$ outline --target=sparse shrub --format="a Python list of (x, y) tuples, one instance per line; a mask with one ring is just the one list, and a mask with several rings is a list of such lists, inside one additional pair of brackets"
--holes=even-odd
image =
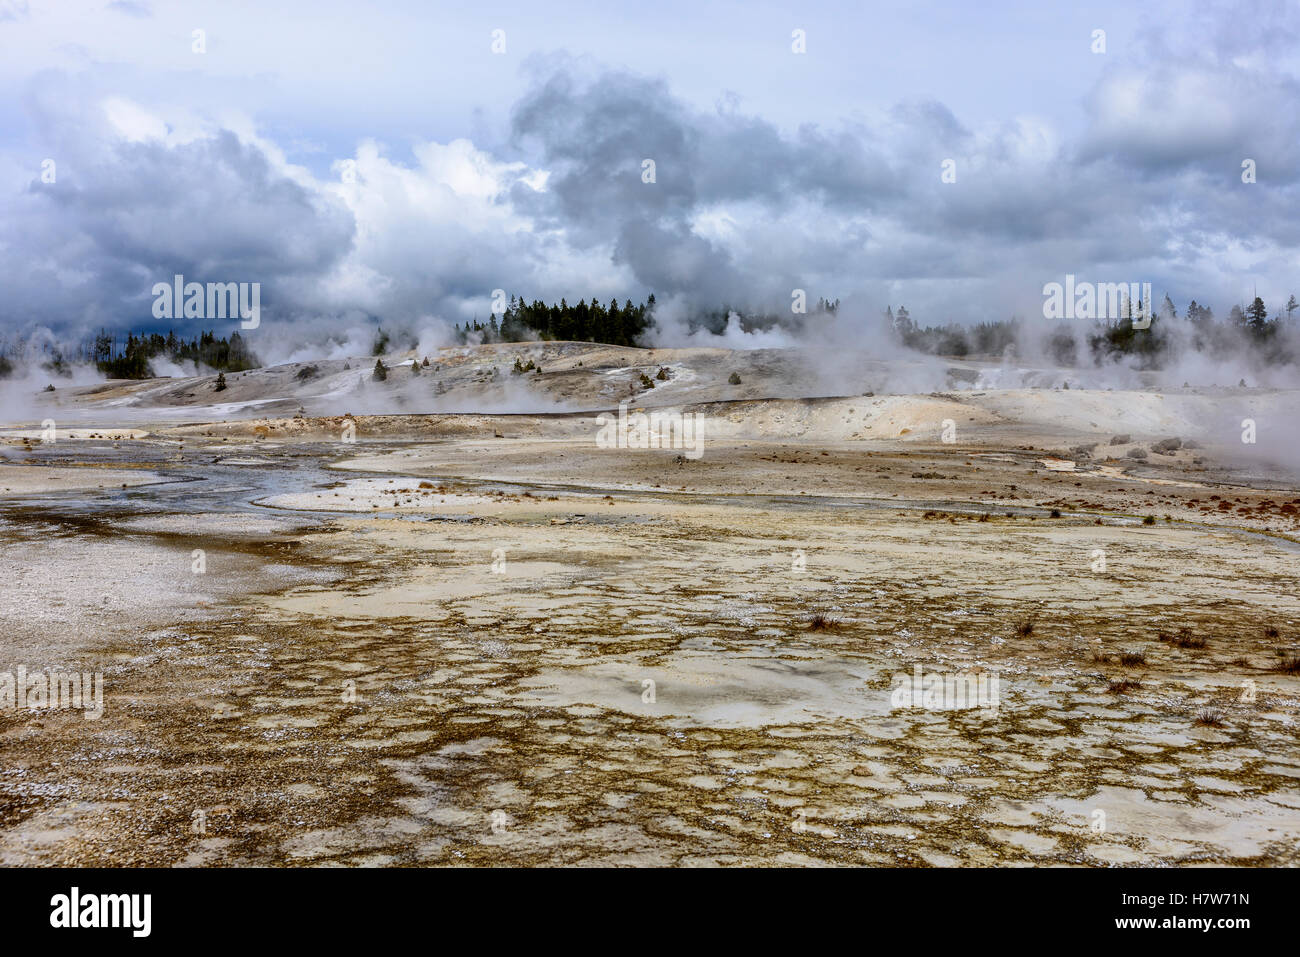
[(1272, 670), (1287, 674), (1300, 674), (1300, 656), (1292, 653), (1282, 653), (1278, 663)]
[(1203, 709), (1196, 715), (1195, 722), (1198, 725), (1214, 727), (1219, 727), (1223, 726), (1224, 714), (1216, 709)]
[(299, 381), (304, 382), (309, 380), (317, 376), (319, 372), (319, 368), (315, 365), (307, 365), (302, 368), (295, 374), (295, 378)]
[(1149, 515), (1144, 517), (1142, 521), (1144, 525), (1152, 525), (1156, 524), (1156, 520), (1155, 516)]
[(1033, 634), (1035, 626), (1032, 618), (1027, 618), (1018, 623), (1015, 630), (1016, 635), (1020, 637), (1027, 637)]
[(1059, 509), (1053, 508), (1050, 513), (1050, 518), (1057, 519), (1061, 518), (1062, 514)]
[(652, 389), (655, 387), (654, 382), (646, 373), (642, 372), (639, 375), (640, 385), (645, 389)]
[(1125, 694), (1130, 691), (1140, 689), (1142, 686), (1140, 682), (1128, 679), (1118, 679), (1110, 682), (1107, 689), (1108, 693), (1115, 694)]
[(661, 381), (666, 381), (671, 377), (667, 367), (660, 367), (655, 378)]
[(413, 359), (411, 368), (412, 374), (416, 375), (420, 375), (420, 366), (418, 360)]
[(1184, 627), (1175, 634), (1160, 632), (1157, 637), (1160, 642), (1171, 644), (1177, 648), (1192, 649), (1204, 649), (1207, 645), (1207, 641), (1202, 637), (1194, 635), (1190, 628)]
[(520, 375), (538, 369), (531, 357), (526, 364), (522, 362), (521, 357), (516, 357), (512, 370), (512, 374)]
[(735, 372), (730, 374), (728, 379), (728, 383), (732, 385), (737, 385), (741, 384), (741, 377)]
[(1119, 663), (1125, 667), (1139, 667), (1146, 665), (1146, 657), (1143, 651), (1130, 650), (1119, 653)]
[(1273, 625), (1265, 626), (1264, 633), (1265, 637), (1272, 640), (1275, 640), (1280, 637), (1280, 629)]
[(809, 621), (809, 630), (814, 632), (831, 631), (838, 630), (841, 625), (840, 620), (821, 612), (813, 614)]

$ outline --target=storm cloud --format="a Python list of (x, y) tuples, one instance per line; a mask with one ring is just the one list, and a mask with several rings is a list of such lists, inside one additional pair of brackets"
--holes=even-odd
[[(649, 292), (680, 307), (788, 308), (793, 290), (877, 305), (905, 303), (921, 322), (975, 321), (1038, 313), (1044, 284), (1071, 274), (1096, 281), (1146, 281), (1181, 304), (1193, 297), (1222, 313), (1256, 287), (1276, 311), (1300, 281), (1296, 251), (1300, 217), (1300, 88), (1294, 59), (1297, 15), (1281, 3), (1205, 4), (1113, 37), (1109, 53), (1092, 58), (1086, 33), (1068, 40), (1089, 73), (1054, 117), (1006, 106), (974, 118), (924, 92), (880, 102), (870, 83), (875, 67), (845, 60), (840, 67), (861, 89), (861, 106), (796, 122), (748, 107), (743, 92), (795, 56), (778, 36), (765, 60), (717, 77), (711, 103), (679, 88), (672, 75), (625, 65), (599, 51), (541, 49), (495, 68), (509, 71), (512, 96), (454, 135), (384, 139), (384, 121), (331, 120), (329, 103), (295, 123), (282, 103), (258, 100), (246, 74), (230, 81), (225, 109), (213, 77), (165, 64), (108, 62), (94, 56), (30, 71), (7, 109), (21, 118), (0, 143), (0, 284), (0, 324), (9, 333), (37, 325), (70, 331), (153, 327), (149, 289), (179, 273), (192, 281), (261, 282), (264, 321), (295, 327), (326, 318), (425, 324), (487, 317), (493, 289), (532, 298), (641, 298)], [(143, 4), (116, 4), (112, 29), (146, 30), (157, 19)], [(13, 42), (39, 21), (35, 12), (4, 21), (0, 38)], [(935, 64), (960, 86), (972, 64)], [(474, 90), (440, 89), (438, 96), (474, 98)], [(1256, 183), (1242, 182), (1246, 160), (1257, 170)]]

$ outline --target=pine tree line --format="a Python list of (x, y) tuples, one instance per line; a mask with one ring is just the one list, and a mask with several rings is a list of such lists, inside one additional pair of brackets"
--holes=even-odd
[[(1169, 325), (1180, 317), (1168, 294), (1159, 309), (1151, 314), (1149, 327), (1134, 324), (1134, 315), (1144, 316), (1147, 308), (1142, 302), (1124, 303), (1124, 314), (1119, 320), (1099, 321), (1082, 339), (1088, 353), (1079, 355), (1080, 341), (1067, 321), (1058, 324), (1045, 342), (1050, 356), (1061, 365), (1077, 365), (1087, 360), (1099, 363), (1130, 356), (1137, 357), (1143, 366), (1155, 368), (1174, 349), (1177, 340)], [(1224, 356), (1250, 347), (1265, 361), (1279, 365), (1297, 361), (1295, 337), (1283, 337), (1284, 330), (1292, 329), (1292, 315), (1300, 305), (1292, 294), (1285, 307), (1270, 320), (1267, 306), (1259, 296), (1249, 306), (1233, 305), (1226, 322), (1216, 322), (1212, 308), (1190, 301), (1184, 318), (1192, 328), (1190, 344), (1195, 351)], [(888, 306), (884, 317), (902, 343), (915, 350), (940, 356), (999, 355), (1019, 340), (1022, 321), (1018, 318), (966, 326), (951, 323), (941, 326), (919, 326), (903, 305), (895, 312)]]
[[(570, 306), (564, 298), (554, 305), (512, 297), (499, 322), (495, 315), (485, 324), (476, 320), (455, 327), (459, 341), (501, 342), (568, 340), (634, 346), (654, 323), (655, 296), (651, 294), (644, 303), (619, 305), (614, 298), (604, 307), (595, 299)], [(209, 330), (188, 341), (169, 333), (115, 335), (102, 331), (92, 340), (68, 348), (46, 342), (39, 345), (40, 367), (56, 375), (66, 374), (72, 364), (90, 362), (110, 378), (149, 378), (151, 360), (161, 355), (177, 363), (196, 361), (218, 371), (243, 371), (261, 364), (237, 331), (222, 339)], [(1083, 338), (1072, 328), (1062, 325), (1046, 338), (1049, 354), (1060, 364), (1098, 363), (1134, 355), (1147, 367), (1157, 367), (1176, 342), (1168, 324), (1179, 316), (1168, 294), (1146, 328), (1133, 325), (1132, 314), (1145, 314), (1145, 304), (1125, 302), (1123, 318), (1094, 325)], [(1213, 311), (1192, 299), (1184, 317), (1192, 329), (1191, 348), (1210, 354), (1229, 354), (1252, 346), (1264, 360), (1275, 363), (1297, 362), (1297, 336), (1283, 336), (1300, 304), (1293, 294), (1272, 319), (1262, 298), (1256, 296), (1249, 306), (1233, 305), (1225, 322), (1216, 321)], [(1020, 339), (1021, 318), (970, 325), (920, 326), (902, 305), (885, 309), (885, 319), (901, 342), (918, 351), (941, 356), (1000, 355)], [(718, 309), (697, 311), (685, 321), (687, 329), (723, 333), (732, 315), (738, 315), (743, 330), (752, 331), (792, 325), (791, 316), (777, 313), (740, 313), (725, 305)], [(0, 344), (0, 378), (12, 373), (15, 365), (8, 356), (29, 356), (29, 347), (20, 341)], [(839, 301), (822, 297), (808, 315), (793, 317), (794, 324), (837, 313)], [(390, 337), (381, 330), (375, 339), (374, 354), (384, 353)]]
[(498, 321), (494, 314), (485, 325), (474, 319), (463, 327), (456, 325), (456, 332), (460, 342), (465, 343), (472, 337), (481, 342), (514, 342), (540, 340), (585, 341), (624, 346), (635, 346), (640, 338), (653, 323), (655, 298), (652, 293), (644, 303), (635, 306), (629, 298), (621, 308), (613, 297), (607, 306), (602, 306), (594, 296), (590, 303), (582, 299), (571, 307), (563, 297), (558, 304), (548, 306), (539, 299), (529, 303), (514, 295)]
[(259, 363), (238, 332), (232, 332), (229, 338), (217, 338), (213, 331), (203, 332), (190, 341), (179, 338), (170, 330), (166, 336), (156, 333), (137, 336), (130, 332), (119, 347), (117, 337), (102, 331), (94, 339), (90, 358), (101, 372), (111, 378), (143, 379), (152, 376), (151, 359), (161, 356), (178, 363), (197, 362), (219, 371), (242, 371), (258, 367)]

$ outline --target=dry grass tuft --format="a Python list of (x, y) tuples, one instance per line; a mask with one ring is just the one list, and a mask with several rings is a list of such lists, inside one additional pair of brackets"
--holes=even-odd
[(1222, 727), (1224, 723), (1224, 714), (1216, 709), (1203, 709), (1196, 715), (1195, 722), (1197, 725), (1213, 727)]
[(1163, 632), (1158, 633), (1158, 640), (1182, 649), (1204, 649), (1207, 645), (1206, 639), (1193, 634), (1190, 628), (1185, 627), (1180, 629), (1176, 635)]
[(1300, 674), (1300, 655), (1289, 653), (1282, 653), (1278, 662), (1272, 670), (1282, 673), (1293, 675)]

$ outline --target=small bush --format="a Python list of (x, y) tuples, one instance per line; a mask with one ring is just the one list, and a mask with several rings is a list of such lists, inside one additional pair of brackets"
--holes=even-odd
[(728, 379), (728, 383), (732, 385), (737, 385), (741, 384), (741, 378), (738, 373), (732, 372)]
[(1143, 518), (1142, 523), (1145, 525), (1152, 525), (1156, 524), (1156, 520), (1155, 516), (1148, 515)]
[(639, 373), (639, 380), (642, 387), (646, 389), (652, 389), (655, 387), (654, 382), (648, 375), (643, 372)]
[(1119, 656), (1119, 663), (1125, 667), (1139, 667), (1146, 665), (1146, 657), (1144, 652), (1140, 651), (1124, 651)]
[(818, 612), (811, 617), (809, 621), (809, 630), (814, 632), (831, 631), (838, 630), (842, 624), (839, 620), (824, 613)]
[(1026, 619), (1017, 624), (1015, 631), (1016, 635), (1020, 637), (1027, 637), (1033, 634), (1034, 630), (1034, 623), (1033, 619)]
[(1107, 689), (1108, 693), (1115, 694), (1125, 694), (1130, 691), (1140, 689), (1142, 686), (1140, 682), (1127, 679), (1121, 679), (1110, 682)]
[(1215, 709), (1203, 709), (1196, 715), (1195, 722), (1198, 725), (1214, 727), (1219, 727), (1223, 726), (1223, 713)]
[(373, 381), (386, 381), (389, 369), (383, 364), (382, 359), (377, 359), (372, 376)]
[(1280, 658), (1279, 662), (1272, 670), (1287, 674), (1300, 674), (1300, 655), (1288, 653), (1283, 653)]
[(1159, 641), (1170, 644), (1176, 647), (1186, 649), (1204, 649), (1207, 645), (1207, 641), (1202, 637), (1194, 635), (1190, 628), (1184, 627), (1179, 630), (1177, 634), (1172, 634), (1161, 632), (1157, 636)]
[(224, 372), (219, 373), (214, 387), (214, 391), (223, 391), (227, 389), (227, 385)]
[(667, 367), (660, 367), (655, 378), (661, 381), (666, 381), (671, 377)]
[(295, 378), (299, 381), (305, 382), (315, 377), (319, 374), (319, 368), (315, 365), (307, 365), (302, 368), (295, 374)]

